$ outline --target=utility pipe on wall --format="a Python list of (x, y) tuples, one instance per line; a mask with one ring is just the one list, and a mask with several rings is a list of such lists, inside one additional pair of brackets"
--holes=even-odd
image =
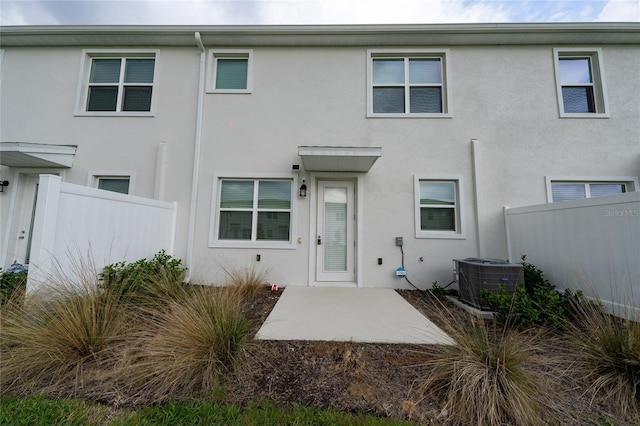
[(204, 98), (206, 63), (206, 52), (199, 32), (195, 32), (194, 36), (198, 47), (200, 51), (200, 58), (199, 79), (196, 120), (193, 167), (192, 186), (188, 230), (187, 251), (186, 260), (187, 274), (184, 281), (188, 283), (192, 279), (193, 263), (193, 256), (195, 233), (195, 226), (197, 202), (199, 173), (203, 120)]
[(481, 229), (481, 221), (480, 217), (481, 209), (481, 205), (479, 193), (479, 167), (478, 167), (480, 152), (478, 140), (474, 138), (470, 139), (471, 145), (472, 166), (473, 178), (474, 198), (475, 208), (475, 217), (477, 248), (478, 257), (485, 257), (485, 245), (484, 236)]
[(160, 141), (157, 148), (156, 167), (155, 183), (154, 192), (154, 199), (159, 200), (164, 200), (164, 192), (166, 181), (166, 176), (168, 167), (167, 150), (167, 141)]

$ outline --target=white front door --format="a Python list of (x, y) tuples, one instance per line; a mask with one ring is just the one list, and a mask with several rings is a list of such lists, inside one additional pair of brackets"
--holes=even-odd
[(355, 226), (354, 181), (342, 181), (320, 180), (317, 186), (317, 215), (316, 238), (317, 249), (316, 262), (316, 282), (355, 282)]

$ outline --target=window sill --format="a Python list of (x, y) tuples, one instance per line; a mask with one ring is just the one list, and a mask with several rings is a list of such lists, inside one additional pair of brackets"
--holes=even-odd
[(263, 249), (295, 249), (297, 245), (293, 242), (271, 242), (265, 241), (261, 242), (241, 241), (221, 240), (217, 240), (219, 241), (210, 242), (208, 246), (210, 248), (220, 248)]
[(74, 116), (83, 117), (155, 117), (155, 112), (105, 112), (93, 111), (89, 112), (85, 111), (81, 111), (79, 112), (75, 112)]
[(586, 119), (605, 119), (609, 118), (609, 114), (607, 113), (560, 113), (560, 118), (571, 118)]
[(409, 119), (448, 119), (452, 118), (452, 113), (434, 114), (411, 114), (389, 113), (368, 113), (366, 118), (386, 118)]
[(247, 89), (211, 89), (206, 91), (207, 94), (251, 94), (252, 92), (251, 90)]
[(437, 232), (417, 231), (415, 237), (418, 239), (466, 239), (466, 235), (461, 233), (449, 232)]

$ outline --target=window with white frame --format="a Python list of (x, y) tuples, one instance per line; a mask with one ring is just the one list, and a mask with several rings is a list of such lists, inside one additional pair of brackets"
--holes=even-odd
[(448, 50), (435, 51), (431, 50), (403, 51), (390, 51), (368, 50), (368, 117), (441, 117), (450, 115), (449, 92), (447, 86), (448, 65), (447, 64)]
[(604, 80), (604, 71), (602, 63), (602, 53), (600, 49), (565, 49), (555, 48), (554, 53), (558, 99), (561, 117), (606, 117), (608, 113), (607, 102)]
[(457, 176), (415, 176), (415, 198), (416, 238), (465, 238), (464, 225), (461, 200), (462, 186), (461, 178)]
[(208, 92), (227, 93), (250, 93), (252, 89), (252, 50), (211, 50), (209, 59), (211, 72), (208, 88)]
[(224, 178), (218, 180), (217, 214), (215, 238), (216, 242), (248, 242), (259, 243), (270, 242), (289, 243), (291, 239), (293, 184), (292, 179), (252, 179)]
[(154, 89), (156, 79), (157, 51), (84, 51), (82, 69), (82, 85), (79, 91), (76, 114), (81, 115), (151, 115), (154, 109), (155, 100)]
[(127, 176), (102, 176), (97, 178), (97, 187), (100, 189), (125, 194), (129, 194), (130, 184), (130, 178)]
[(547, 182), (548, 202), (557, 202), (620, 194), (636, 190), (638, 186), (638, 179), (634, 177), (610, 178), (579, 179), (561, 178), (551, 178), (547, 177)]

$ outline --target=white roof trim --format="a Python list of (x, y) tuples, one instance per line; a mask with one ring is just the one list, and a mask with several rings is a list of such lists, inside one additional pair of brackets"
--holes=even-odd
[(18, 142), (0, 142), (0, 164), (5, 166), (14, 167), (34, 167), (57, 168), (68, 168), (72, 167), (77, 147), (76, 146), (58, 145)]
[(303, 166), (306, 171), (321, 172), (368, 172), (376, 161), (382, 156), (382, 148), (378, 147), (351, 147), (329, 146), (298, 146), (298, 154), (302, 159)]

